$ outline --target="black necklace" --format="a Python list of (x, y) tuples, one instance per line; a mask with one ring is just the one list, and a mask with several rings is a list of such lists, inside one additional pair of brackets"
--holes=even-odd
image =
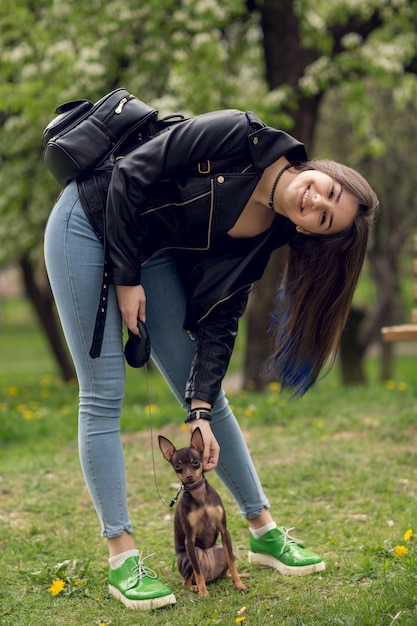
[(285, 171), (287, 171), (292, 165), (293, 164), (289, 163), (283, 167), (279, 172), (276, 177), (272, 186), (271, 192), (268, 204), (270, 209), (274, 211), (274, 197), (277, 186), (281, 178)]

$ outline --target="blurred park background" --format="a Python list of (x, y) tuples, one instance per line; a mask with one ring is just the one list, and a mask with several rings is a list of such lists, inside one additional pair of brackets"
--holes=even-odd
[[(62, 339), (43, 265), (42, 241), (45, 223), (60, 186), (43, 165), (41, 135), (59, 103), (78, 98), (95, 100), (121, 85), (159, 110), (161, 116), (178, 111), (188, 116), (220, 108), (252, 110), (270, 125), (287, 130), (306, 144), (310, 155), (338, 159), (360, 170), (371, 182), (381, 199), (382, 213), (370, 245), (368, 260), (348, 326), (349, 334), (341, 350), (343, 383), (367, 383), (363, 361), (371, 348), (379, 349), (382, 379), (392, 377), (394, 345), (380, 345), (380, 327), (408, 320), (412, 299), (412, 233), (417, 225), (415, 170), (417, 158), (414, 150), (417, 127), (417, 1), (407, 0), (149, 0), (145, 3), (129, 0), (82, 2), (78, 0), (3, 0), (0, 9), (2, 52), (0, 62), (0, 165), (0, 334), (4, 304), (11, 298), (25, 298), (46, 341), (60, 377), (71, 381), (75, 374)], [(271, 381), (259, 375), (268, 353), (266, 333), (272, 301), (286, 252), (281, 249), (271, 261), (265, 277), (254, 289), (245, 323), (247, 338), (242, 356), (242, 385), (261, 389)]]
[[(417, 132), (417, 0), (88, 0), (2, 0), (0, 7), (0, 533), (0, 622), (12, 626), (74, 624), (139, 624), (105, 595), (106, 559), (95, 515), (83, 484), (77, 458), (77, 388), (46, 277), (43, 258), (43, 234), (48, 215), (60, 188), (43, 163), (42, 132), (60, 103), (79, 98), (97, 100), (116, 87), (124, 87), (165, 115), (178, 111), (187, 116), (223, 108), (253, 110), (266, 124), (284, 129), (305, 143), (311, 157), (335, 158), (359, 170), (371, 183), (381, 199), (381, 215), (370, 242), (368, 257), (333, 372), (299, 401), (291, 402), (277, 394), (278, 384), (261, 374), (268, 354), (267, 328), (274, 294), (286, 256), (285, 248), (276, 253), (253, 292), (241, 328), (226, 387), (273, 503), (286, 521), (308, 535), (309, 544), (326, 558), (327, 569), (323, 576), (290, 582), (252, 567), (250, 594), (243, 600), (230, 595), (227, 581), (213, 589), (213, 597), (205, 604), (189, 602), (189, 593), (180, 587), (172, 555), (171, 518), (158, 510), (148, 433), (150, 410), (154, 426), (180, 436), (178, 408), (151, 366), (148, 379), (129, 369), (122, 423), (133, 518), (148, 537), (150, 551), (158, 553), (157, 566), (177, 592), (178, 607), (172, 612), (145, 617), (149, 626), (240, 623), (243, 602), (248, 626), (275, 625), (415, 626), (417, 622), (415, 525), (416, 515), (416, 344), (381, 343), (381, 326), (408, 323), (413, 305), (413, 236), (417, 230), (416, 138)], [(49, 594), (51, 582), (74, 559), (90, 559), (94, 565), (81, 581), (68, 575), (64, 594), (57, 599)], [(247, 529), (225, 493), (238, 559), (246, 558)], [(158, 459), (156, 472), (166, 498), (172, 478)]]

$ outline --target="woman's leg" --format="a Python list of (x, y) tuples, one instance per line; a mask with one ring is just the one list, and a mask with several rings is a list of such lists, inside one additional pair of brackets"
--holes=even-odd
[(102, 350), (99, 358), (93, 359), (88, 354), (90, 348), (103, 275), (103, 247), (92, 230), (78, 199), (77, 189), (74, 183), (66, 188), (54, 208), (47, 225), (45, 236), (45, 258), (49, 278), (65, 335), (75, 365), (79, 386), (79, 448), (82, 471), (102, 526), (102, 535), (108, 538), (120, 536), (124, 531), (132, 532), (126, 503), (125, 468), (120, 436), (119, 421), (124, 390), (125, 373), (122, 346), (121, 320), (116, 301), (114, 288), (110, 288), (108, 307)]
[(79, 386), (79, 449), (82, 471), (101, 524), (102, 535), (108, 538), (110, 553), (116, 560), (110, 570), (111, 593), (131, 608), (145, 609), (174, 603), (175, 599), (170, 590), (153, 578), (139, 575), (142, 563), (131, 536), (132, 528), (128, 515), (124, 458), (120, 435), (120, 418), (125, 378), (121, 320), (114, 288), (110, 288), (104, 337), (100, 358), (92, 359), (89, 354), (103, 277), (104, 252), (85, 215), (78, 197), (77, 187), (74, 182), (66, 188), (58, 200), (51, 214), (45, 233), (45, 259), (49, 278), (65, 335), (75, 365)]
[[(151, 355), (177, 399), (186, 410), (188, 406), (184, 400), (185, 387), (189, 372), (194, 349), (194, 343), (183, 329), (183, 321), (185, 316), (186, 296), (177, 272), (172, 254), (165, 252), (159, 254), (144, 265), (142, 272), (142, 280), (147, 299), (147, 322), (152, 348)], [(216, 471), (224, 484), (231, 492), (245, 518), (257, 518), (269, 505), (264, 494), (242, 433), (237, 421), (222, 390), (213, 408), (213, 417), (212, 428), (220, 447), (220, 458)], [(183, 421), (185, 414), (178, 411), (177, 419), (179, 424)]]

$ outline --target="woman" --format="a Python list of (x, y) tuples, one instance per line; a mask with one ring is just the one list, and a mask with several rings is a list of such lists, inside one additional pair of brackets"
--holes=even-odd
[(198, 424), (205, 442), (203, 463), (206, 471), (214, 468), (234, 497), (250, 528), (250, 561), (273, 567), (284, 574), (308, 574), (325, 569), (323, 560), (300, 543), (274, 521), (241, 432), (221, 387), (229, 362), (240, 316), (244, 311), (252, 283), (261, 277), (272, 250), (289, 242), (291, 249), (288, 268), (277, 297), (272, 329), (276, 348), (270, 362), (282, 387), (301, 395), (312, 385), (339, 340), (365, 256), (368, 233), (378, 207), (377, 197), (365, 180), (353, 170), (329, 161), (308, 162), (304, 146), (287, 134), (265, 126), (254, 114), (231, 110), (199, 115), (164, 130), (115, 164), (110, 177), (109, 169), (69, 184), (55, 205), (46, 229), (45, 252), (48, 273), (66, 337), (76, 368), (80, 389), (79, 430), (80, 457), (83, 473), (110, 549), (109, 591), (129, 608), (148, 609), (175, 603), (175, 596), (144, 563), (133, 539), (127, 508), (124, 464), (119, 428), (125, 374), (122, 341), (122, 317), (130, 331), (138, 335), (138, 318), (147, 324), (152, 342), (152, 357), (179, 402), (188, 412), (185, 420), (191, 432)]

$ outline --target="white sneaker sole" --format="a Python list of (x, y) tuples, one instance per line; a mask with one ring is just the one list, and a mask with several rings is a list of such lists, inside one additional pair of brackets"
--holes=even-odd
[(168, 605), (172, 605), (176, 603), (176, 599), (174, 594), (171, 594), (157, 598), (146, 600), (131, 600), (125, 597), (116, 587), (109, 585), (109, 591), (112, 596), (124, 604), (128, 608), (135, 610), (150, 610), (154, 609), (161, 608)]
[(325, 561), (318, 562), (320, 563), (304, 566), (290, 566), (286, 565), (270, 555), (259, 553), (254, 553), (250, 551), (248, 553), (248, 559), (249, 563), (259, 564), (267, 566), (275, 569), (283, 575), (296, 575), (300, 576), (307, 575), (325, 570)]

